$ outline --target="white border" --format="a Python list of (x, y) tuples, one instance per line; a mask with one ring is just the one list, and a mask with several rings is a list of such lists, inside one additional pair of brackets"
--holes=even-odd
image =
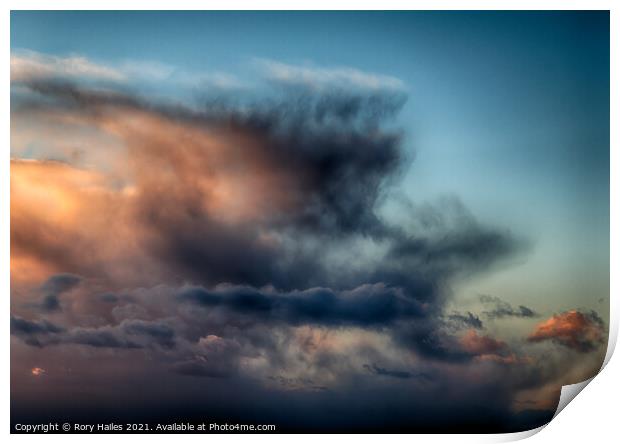
[[(356, 0), (327, 1), (323, 0), (288, 2), (280, 0), (262, 0), (259, 6), (250, 0), (228, 0), (224, 2), (183, 0), (142, 2), (131, 0), (88, 1), (88, 9), (83, 0), (31, 1), (9, 1), (0, 26), (3, 43), (2, 48), (5, 64), (10, 60), (10, 9), (87, 9), (112, 10), (143, 9), (207, 9), (217, 10), (240, 9), (319, 9), (328, 10), (341, 9), (376, 10), (399, 9), (438, 10), (557, 10), (588, 9), (611, 10), (611, 122), (618, 122), (619, 90), (613, 79), (619, 79), (617, 50), (620, 39), (618, 12), (613, 1), (543, 0), (500, 1), (482, 0), (464, 2), (456, 0), (422, 1), (383, 0), (379, 2)], [(608, 441), (610, 436), (616, 436), (613, 393), (619, 393), (620, 367), (616, 358), (579, 398), (585, 398), (578, 403), (573, 403), (546, 427), (514, 434), (490, 435), (388, 435), (392, 442), (409, 443), (413, 440), (427, 442), (501, 442), (522, 439), (535, 434), (544, 428), (544, 432), (530, 439), (557, 442), (579, 442), (596, 437)], [(1, 265), (0, 286), (9, 312), (9, 191), (10, 181), (9, 162), (10, 130), (9, 121), (10, 109), (9, 98), (10, 70), (5, 66), (2, 75), (3, 82), (2, 95), (2, 130), (6, 147), (0, 169), (1, 198), (0, 235)], [(9, 316), (2, 316), (5, 334), (2, 348), (6, 359), (2, 368), (4, 401), (1, 405), (6, 434), (10, 432)], [(618, 334), (618, 282), (612, 271), (610, 286), (610, 332), (609, 345), (604, 365), (607, 366), (615, 348)], [(293, 440), (304, 442), (317, 439), (311, 435), (253, 435), (247, 438), (262, 443)], [(610, 227), (620, 227), (620, 220), (614, 198), (618, 196), (618, 179), (611, 173)], [(182, 435), (184, 440), (232, 442), (242, 438), (238, 435)], [(616, 126), (611, 125), (611, 171), (620, 171), (618, 151), (618, 131)], [(611, 230), (610, 270), (620, 270), (618, 258), (619, 242), (617, 231)], [(349, 439), (375, 441), (378, 435), (324, 435), (320, 439), (335, 440)], [(44, 437), (52, 442), (83, 441), (84, 435), (58, 435)], [(11, 435), (9, 439), (21, 442), (39, 438), (43, 435)], [(147, 439), (157, 442), (167, 442), (171, 437), (164, 435), (149, 435)], [(110, 435), (90, 435), (87, 439), (96, 442), (109, 441)], [(134, 439), (129, 435), (116, 435), (113, 439)]]

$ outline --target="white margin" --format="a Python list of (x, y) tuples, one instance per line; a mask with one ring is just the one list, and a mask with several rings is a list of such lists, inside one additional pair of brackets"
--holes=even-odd
[[(10, 148), (10, 71), (8, 66), (10, 58), (10, 10), (42, 9), (47, 10), (132, 10), (145, 9), (168, 10), (259, 10), (281, 9), (296, 10), (314, 9), (327, 10), (386, 10), (390, 9), (439, 10), (610, 10), (610, 70), (610, 118), (611, 122), (610, 151), (610, 228), (620, 226), (618, 206), (614, 204), (614, 197), (618, 196), (618, 180), (612, 172), (620, 170), (618, 151), (618, 129), (612, 122), (619, 122), (618, 104), (620, 100), (618, 87), (614, 80), (619, 80), (618, 57), (618, 42), (620, 42), (619, 15), (620, 8), (613, 8), (618, 2), (597, 0), (506, 0), (502, 1), (484, 0), (467, 1), (451, 0), (426, 1), (418, 0), (383, 0), (379, 2), (364, 0), (322, 0), (289, 2), (281, 0), (262, 0), (259, 6), (251, 0), (229, 0), (225, 2), (188, 0), (142, 2), (134, 0), (91, 0), (85, 8), (85, 2), (77, 0), (57, 0), (53, 2), (38, 0), (9, 1), (3, 3), (8, 6), (1, 22), (5, 66), (2, 76), (4, 87), (2, 91), (2, 130), (6, 147), (0, 171), (0, 209), (0, 249), (3, 253), (0, 257), (1, 264), (0, 285), (8, 311), (10, 311), (10, 284), (9, 280), (10, 248), (9, 224), (10, 200), (9, 194), (10, 184), (9, 152)], [(410, 444), (412, 440), (427, 442), (500, 442), (515, 441), (531, 437), (547, 427), (546, 425), (529, 431), (507, 434), (429, 435), (389, 435), (389, 439), (394, 443)], [(607, 366), (614, 352), (618, 335), (618, 283), (612, 270), (620, 270), (618, 255), (620, 245), (616, 230), (610, 230), (610, 322), (608, 348), (601, 371)], [(3, 343), (5, 364), (2, 368), (4, 400), (1, 409), (5, 423), (5, 434), (10, 432), (10, 387), (9, 316), (4, 316), (1, 321), (6, 335)], [(552, 421), (581, 390), (597, 377), (563, 388), (560, 403)], [(246, 437), (260, 443), (284, 442), (293, 439), (303, 442), (314, 440), (313, 435), (265, 435)], [(93, 442), (106, 442), (110, 439), (110, 435), (67, 435), (57, 434), (44, 437), (52, 442), (83, 441), (84, 437)], [(234, 442), (240, 439), (239, 435), (197, 435), (183, 435), (183, 440), (194, 440), (203, 443), (207, 440), (222, 443)], [(375, 440), (378, 435), (322, 435), (321, 439), (333, 440), (354, 439), (358, 441)], [(44, 438), (40, 435), (13, 435), (9, 439), (21, 442)], [(148, 440), (165, 443), (170, 437), (163, 435), (149, 435)], [(618, 435), (613, 424), (596, 424), (600, 427), (607, 426), (610, 434)], [(136, 439), (133, 435), (114, 435), (114, 440)], [(561, 434), (563, 442), (574, 442), (568, 434)], [(568, 402), (562, 403), (562, 395)], [(556, 439), (561, 436), (556, 430)]]

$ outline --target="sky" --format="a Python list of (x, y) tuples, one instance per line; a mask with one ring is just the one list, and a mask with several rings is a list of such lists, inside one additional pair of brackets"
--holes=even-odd
[[(603, 361), (609, 315), (609, 15), (602, 12), (13, 12), (11, 16), (11, 234), (12, 418), (80, 417), (90, 421), (137, 414), (148, 421), (176, 416), (273, 423), (292, 431), (514, 431), (539, 425), (551, 417), (562, 385), (592, 377)], [(118, 412), (117, 396), (135, 409)], [(93, 408), (77, 408), (89, 399)]]

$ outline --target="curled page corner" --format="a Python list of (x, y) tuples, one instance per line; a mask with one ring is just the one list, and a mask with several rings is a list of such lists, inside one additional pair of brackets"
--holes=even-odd
[(618, 325), (615, 319), (612, 319), (609, 332), (607, 352), (603, 364), (595, 376), (580, 382), (573, 384), (562, 386), (560, 396), (559, 402), (553, 417), (549, 422), (536, 428), (520, 432), (510, 433), (498, 435), (499, 441), (495, 442), (513, 442), (525, 439), (535, 435), (541, 431), (554, 420), (563, 409), (602, 371), (609, 361), (614, 351), (616, 345), (618, 329)]
[(592, 381), (596, 376), (593, 377), (578, 383), (562, 386), (559, 402), (553, 417), (550, 421), (536, 428), (520, 432), (510, 433), (501, 435), (499, 442), (513, 442), (522, 440), (531, 437), (541, 431), (555, 419), (560, 412)]
[(514, 442), (523, 440), (535, 435), (546, 427), (549, 423), (540, 426), (532, 429), (519, 432), (509, 433), (500, 435), (499, 442)]
[(562, 386), (559, 402), (555, 413), (552, 420), (578, 395), (596, 376), (593, 377), (581, 382), (573, 384), (567, 385)]
[(562, 386), (559, 402), (553, 417), (552, 420), (556, 418), (559, 413), (595, 378), (605, 367), (613, 354), (615, 348), (617, 337), (617, 328), (618, 326), (616, 322), (611, 322), (608, 339), (608, 343), (606, 355), (603, 363), (596, 375), (586, 380), (573, 384)]

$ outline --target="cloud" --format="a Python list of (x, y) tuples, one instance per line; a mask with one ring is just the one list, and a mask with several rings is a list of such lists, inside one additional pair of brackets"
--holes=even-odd
[(381, 367), (374, 363), (370, 364), (364, 364), (363, 368), (373, 375), (389, 377), (400, 379), (404, 379), (417, 378), (427, 381), (433, 380), (432, 376), (425, 373), (415, 373), (410, 371), (398, 370), (394, 370)]
[(35, 367), (31, 369), (31, 374), (36, 377), (38, 377), (43, 376), (46, 372), (43, 368), (37, 367)]
[(482, 312), (490, 319), (499, 319), (507, 317), (511, 317), (530, 318), (539, 316), (536, 312), (526, 306), (520, 305), (515, 309), (508, 303), (500, 299), (501, 298), (485, 295), (480, 295), (480, 301), (485, 304), (492, 305), (493, 309)]
[(66, 57), (46, 55), (30, 51), (21, 51), (11, 54), (10, 66), (12, 82), (27, 82), (39, 79), (48, 79), (52, 78), (65, 79), (92, 79), (121, 82), (127, 78), (122, 72), (104, 65), (95, 63), (84, 57), (75, 55)]
[(604, 324), (596, 312), (592, 311), (587, 314), (577, 310), (571, 310), (556, 315), (538, 324), (534, 330), (528, 337), (528, 341), (533, 342), (552, 341), (556, 343), (582, 353), (592, 352), (605, 343), (607, 337)]
[(11, 315), (10, 320), (10, 328), (11, 334), (20, 338), (27, 344), (33, 346), (40, 347), (45, 344), (45, 339), (50, 335), (62, 333), (64, 329), (45, 320), (41, 321), (32, 321)]
[(475, 315), (468, 311), (466, 314), (455, 312), (447, 316), (447, 319), (454, 325), (459, 328), (470, 328), (481, 329), (483, 328), (483, 324), (479, 317)]
[(40, 306), (43, 311), (53, 311), (60, 310), (59, 295), (72, 289), (78, 285), (82, 279), (81, 277), (70, 273), (62, 273), (51, 276), (42, 286), (41, 290), (44, 294), (44, 296)]
[(107, 292), (109, 293), (104, 293), (100, 295), (99, 294), (99, 299), (104, 302), (114, 304), (118, 302), (119, 302), (119, 298), (117, 295)]
[(482, 362), (493, 363), (505, 366), (531, 366), (534, 362), (531, 356), (521, 355), (513, 350), (506, 342), (493, 338), (487, 335), (479, 335), (474, 329), (470, 329), (465, 334), (460, 337), (459, 342), (463, 349), (472, 355), (473, 360), (477, 362)]
[[(231, 109), (216, 115), (192, 113), (189, 109), (150, 111), (136, 99), (117, 95), (104, 95), (61, 85), (36, 84), (37, 90), (77, 109), (89, 109), (80, 116), (93, 126), (111, 132), (125, 141), (129, 148), (129, 159), (122, 164), (137, 166), (132, 172), (132, 196), (99, 188), (95, 182), (106, 178), (93, 173), (92, 184), (62, 185), (62, 194), (84, 203), (70, 208), (79, 211), (96, 198), (113, 213), (128, 209), (131, 214), (111, 214), (134, 227), (151, 235), (150, 247), (155, 255), (165, 255), (179, 266), (204, 277), (206, 270), (211, 270), (211, 282), (228, 281), (291, 286), (282, 279), (301, 278), (320, 266), (303, 266), (305, 272), (281, 272), (283, 235), (292, 236), (294, 231), (334, 236), (383, 230), (374, 209), (386, 182), (400, 163), (399, 136), (352, 127), (313, 129), (309, 126), (317, 115), (304, 105), (287, 109), (256, 110), (251, 116)], [(27, 233), (48, 232), (25, 221), (12, 232), (19, 250), (40, 240), (46, 242), (37, 249), (56, 249), (57, 239), (29, 238)], [(60, 165), (22, 165), (19, 170), (57, 170), (63, 182), (74, 176), (76, 181), (92, 173)], [(69, 236), (88, 243), (93, 236), (86, 233), (65, 233)], [(63, 268), (74, 269), (89, 265), (75, 258)], [(27, 195), (12, 197), (22, 206), (35, 200)], [(23, 181), (24, 188), (16, 187), (16, 193), (28, 192), (32, 182)], [(179, 139), (188, 141), (182, 151), (172, 149)], [(99, 223), (98, 214), (85, 214), (88, 223)], [(63, 222), (58, 233), (67, 232), (71, 226)], [(64, 253), (63, 260), (71, 259), (73, 255)], [(137, 164), (150, 165), (142, 171)], [(88, 122), (91, 111), (97, 114)], [(244, 261), (237, 255), (243, 250)], [(328, 107), (321, 113), (332, 113)], [(252, 267), (239, 267), (244, 262)], [(55, 205), (54, 210), (67, 208)]]
[(240, 314), (250, 316), (260, 322), (282, 322), (293, 325), (365, 326), (367, 327), (388, 325), (397, 321), (424, 316), (424, 308), (414, 299), (406, 296), (401, 289), (388, 287), (382, 283), (363, 285), (352, 290), (338, 292), (328, 288), (313, 288), (302, 291), (283, 293), (272, 291), (263, 291), (248, 287), (226, 287), (210, 291), (199, 287), (189, 288), (182, 291), (179, 297), (183, 300), (190, 301), (206, 307), (222, 307)]
[(71, 328), (62, 328), (46, 321), (30, 321), (11, 315), (11, 334), (21, 337), (27, 344), (39, 347), (51, 345), (68, 344), (84, 345), (97, 348), (143, 348), (157, 345), (168, 348), (174, 346), (174, 331), (168, 326), (161, 322), (150, 322), (138, 320), (126, 320), (116, 325), (110, 325), (94, 328), (75, 327)]
[(280, 83), (309, 87), (314, 89), (337, 88), (347, 89), (358, 88), (373, 90), (389, 90), (402, 91), (405, 86), (401, 80), (395, 77), (379, 74), (370, 73), (347, 67), (335, 67), (329, 68), (306, 65), (306, 66), (293, 65), (271, 60), (257, 59), (256, 64), (265, 71), (268, 78)]
[(473, 329), (466, 332), (460, 339), (461, 344), (466, 351), (476, 355), (498, 355), (507, 351), (507, 345), (504, 341), (497, 340), (488, 336), (481, 336)]
[(69, 290), (75, 287), (82, 279), (81, 277), (70, 273), (63, 273), (61, 274), (53, 275), (43, 284), (41, 288), (43, 292), (48, 293), (59, 294)]
[(441, 328), (442, 324), (440, 319), (430, 317), (420, 322), (401, 324), (394, 331), (395, 340), (403, 346), (412, 350), (427, 361), (431, 361), (446, 362), (458, 364), (464, 364), (469, 362), (475, 357), (476, 353), (466, 350), (460, 342), (458, 336), (450, 333)]
[(239, 80), (233, 75), (224, 73), (194, 73), (181, 70), (174, 66), (156, 61), (142, 60), (127, 60), (112, 65), (99, 63), (80, 55), (60, 56), (53, 56), (27, 50), (20, 50), (11, 52), (11, 82), (17, 84), (26, 83), (42, 80), (70, 81), (75, 82), (107, 85), (114, 84), (119, 85), (136, 84), (147, 82), (161, 85), (168, 81), (179, 85), (194, 86), (200, 85), (221, 88), (238, 88), (242, 86)]
[[(389, 102), (369, 103), (357, 100), (361, 94), (345, 95), (328, 93), (309, 96), (307, 101), (287, 99), (275, 104), (268, 101), (240, 109), (226, 107), (197, 112), (189, 108), (153, 105), (138, 97), (89, 90), (69, 84), (35, 82), (30, 86), (56, 102), (56, 113), (78, 114), (85, 123), (115, 135), (125, 142), (128, 158), (121, 164), (132, 169), (127, 174), (125, 190), (115, 191), (108, 177), (53, 164), (20, 165), (20, 169), (58, 170), (62, 182), (75, 175), (76, 179), (59, 191), (74, 200), (75, 219), (83, 218), (74, 233), (66, 221), (44, 231), (55, 229), (78, 245), (95, 250), (90, 244), (110, 228), (96, 214), (79, 214), (97, 199), (126, 230), (127, 243), (156, 259), (162, 260), (179, 272), (209, 284), (228, 282), (288, 288), (330, 284), (324, 262), (316, 260), (321, 238), (331, 238), (335, 249), (345, 239), (369, 237), (388, 245), (390, 261), (398, 265), (376, 269), (373, 281), (417, 279), (407, 285), (413, 288), (426, 284), (421, 274), (449, 274), (472, 267), (484, 268), (498, 257), (511, 254), (516, 244), (508, 234), (483, 228), (472, 219), (437, 239), (414, 236), (385, 222), (377, 212), (378, 203), (388, 192), (404, 163), (400, 133), (381, 129), (387, 117), (381, 110)], [(59, 248), (71, 250), (70, 246), (55, 245), (60, 241), (30, 234), (44, 232), (24, 220), (11, 233), (18, 252), (27, 247), (36, 250), (37, 261)], [(120, 247), (116, 259), (107, 255), (84, 263), (79, 252), (63, 251), (64, 268), (92, 272), (136, 255)], [(38, 216), (37, 227), (49, 226), (49, 214), (36, 215), (37, 209), (28, 207), (29, 221)], [(24, 181), (24, 195), (13, 198), (23, 206), (34, 200), (29, 192), (30, 182)], [(393, 269), (401, 266), (434, 268), (418, 275)], [(345, 273), (349, 287), (365, 283), (358, 277)], [(92, 184), (72, 184), (92, 175)], [(82, 231), (85, 222), (98, 227)], [(175, 148), (181, 140), (183, 149)]]
[[(74, 348), (83, 347), (84, 356), (107, 361), (124, 378), (134, 370), (151, 383), (164, 373), (175, 387), (192, 386), (190, 397), (197, 394), (194, 377), (204, 377), (199, 387), (256, 391), (270, 399), (285, 392), (341, 396), (340, 400), (375, 399), (374, 392), (389, 400), (393, 383), (404, 387), (402, 404), (393, 404), (402, 415), (421, 388), (420, 380), (439, 381), (449, 405), (467, 405), (475, 386), (507, 399), (516, 389), (492, 378), (491, 367), (519, 360), (518, 351), (497, 339), (461, 329), (482, 329), (482, 321), (472, 313), (444, 313), (455, 279), (491, 270), (522, 249), (522, 242), (508, 231), (484, 225), (456, 198), (416, 207), (406, 202), (403, 221), (389, 217), (380, 208), (393, 197), (409, 161), (404, 132), (393, 123), (406, 100), (402, 85), (392, 79), (345, 69), (327, 70), (276, 66), (279, 75), (269, 77), (268, 97), (244, 97), (241, 101), (206, 99), (200, 107), (157, 100), (132, 91), (129, 86), (96, 88), (69, 75), (31, 76), (17, 83), (30, 94), (18, 95), (11, 103), (16, 133), (31, 126), (34, 141), (54, 140), (54, 147), (77, 143), (69, 137), (78, 130), (87, 152), (80, 163), (70, 156), (49, 160), (11, 159), (11, 267), (14, 301), (31, 290), (45, 288), (53, 307), (62, 293), (62, 309), (42, 313), (17, 304), (11, 319), (12, 335), (46, 355), (81, 362)], [(35, 123), (64, 129), (49, 137)], [(154, 382), (152, 393), (166, 391)]]
[(44, 320), (40, 322), (35, 321), (31, 321), (14, 316), (11, 316), (10, 323), (11, 333), (18, 335), (40, 334), (59, 333), (63, 331), (63, 329), (49, 322)]
[(173, 366), (173, 370), (178, 373), (192, 376), (207, 377), (229, 377), (237, 372), (238, 364), (238, 357), (241, 347), (235, 340), (225, 339), (216, 335), (210, 335), (201, 338), (193, 349), (194, 354), (191, 359), (179, 362)]
[(283, 388), (286, 390), (296, 390), (325, 391), (329, 389), (324, 386), (316, 385), (312, 379), (300, 377), (296, 378), (292, 378), (281, 376), (269, 376), (268, 379), (277, 383), (279, 387)]

